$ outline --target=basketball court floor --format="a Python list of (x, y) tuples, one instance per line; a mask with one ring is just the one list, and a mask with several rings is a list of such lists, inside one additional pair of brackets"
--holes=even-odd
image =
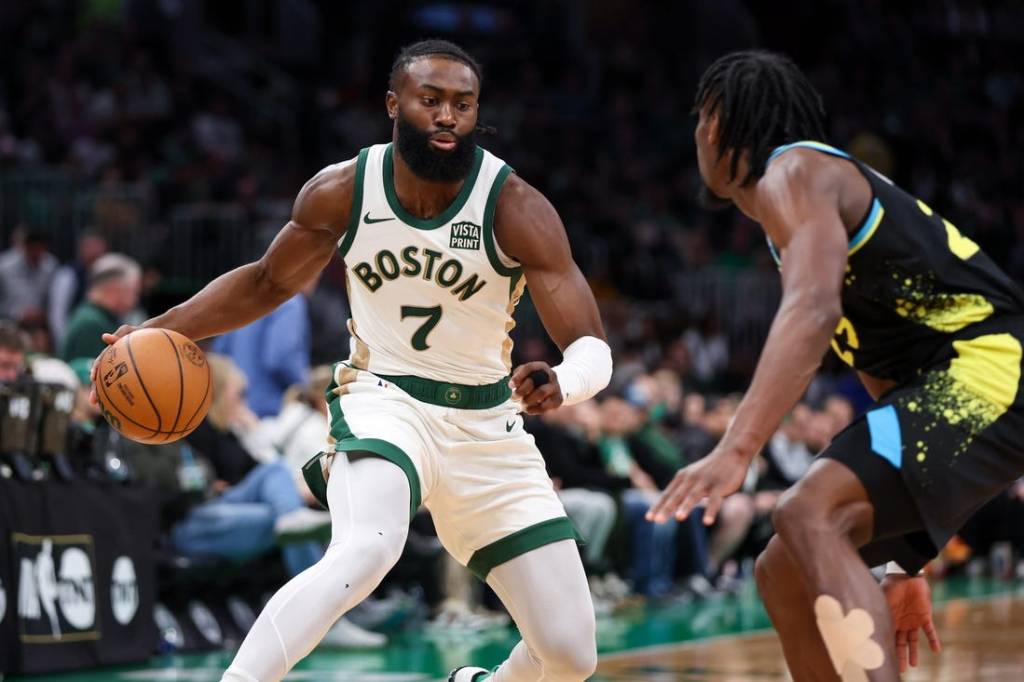
[[(738, 596), (670, 607), (640, 608), (598, 621), (600, 666), (594, 682), (760, 682), (788, 680), (780, 647), (752, 587)], [(987, 581), (950, 580), (936, 585), (937, 623), (944, 650), (939, 658), (924, 650), (921, 667), (904, 677), (907, 682), (1007, 682), (1024, 679), (1024, 584)], [(429, 682), (442, 679), (450, 668), (469, 663), (490, 666), (500, 663), (516, 640), (510, 630), (435, 636), (420, 631), (395, 635), (387, 649), (364, 652), (315, 651), (285, 679), (312, 682)], [(150, 665), (46, 676), (48, 682), (150, 681), (173, 682), (216, 682), (231, 657), (227, 653), (156, 657)], [(36, 677), (8, 677), (12, 680), (40, 680)]]

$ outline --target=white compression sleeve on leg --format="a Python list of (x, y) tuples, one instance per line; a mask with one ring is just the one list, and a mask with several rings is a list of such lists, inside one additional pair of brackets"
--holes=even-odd
[(396, 561), (404, 548), (409, 519), (409, 484), (401, 469), (385, 459), (367, 458), (352, 462), (342, 452), (335, 456), (327, 491), (333, 532), (331, 544), (319, 562), (291, 579), (269, 601), (246, 636), (222, 682), (277, 682), (285, 676), (290, 668), (314, 648), (337, 619), (371, 593)]
[(572, 540), (563, 540), (537, 548), (495, 567), (487, 577), (487, 582), (503, 602), (517, 625), (523, 638), (514, 648), (509, 657), (487, 681), (492, 682), (521, 682), (526, 680), (552, 682), (583, 682), (593, 674), (597, 661), (594, 606), (577, 547)]
[(606, 342), (593, 336), (585, 336), (576, 340), (563, 351), (563, 362), (552, 368), (556, 375), (563, 395), (563, 404), (572, 405), (588, 400), (607, 386), (611, 378), (613, 365), (610, 348)]

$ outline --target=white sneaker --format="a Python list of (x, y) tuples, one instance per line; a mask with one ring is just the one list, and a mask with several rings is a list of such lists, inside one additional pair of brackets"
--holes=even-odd
[(321, 642), (325, 646), (341, 648), (376, 648), (384, 646), (388, 638), (382, 634), (366, 630), (356, 625), (346, 618), (342, 617), (335, 624), (326, 634)]
[(612, 571), (603, 576), (604, 596), (616, 601), (620, 601), (629, 597), (632, 592), (629, 585), (616, 574)]
[(326, 534), (329, 538), (331, 522), (330, 513), (326, 511), (314, 510), (306, 507), (302, 507), (282, 515), (276, 519), (274, 527), (275, 535), (279, 541), (291, 542), (322, 537)]
[(460, 634), (480, 632), (486, 630), (506, 627), (511, 621), (507, 614), (500, 612), (474, 612), (461, 601), (449, 599), (445, 602), (441, 611), (424, 625), (424, 630), (432, 634)]
[(464, 666), (455, 669), (449, 674), (448, 682), (483, 682), (492, 672), (484, 668), (469, 666)]

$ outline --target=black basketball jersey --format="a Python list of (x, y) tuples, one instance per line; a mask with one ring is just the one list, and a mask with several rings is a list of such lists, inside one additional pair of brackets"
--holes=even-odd
[[(993, 329), (1007, 316), (1024, 315), (1024, 292), (979, 249), (978, 245), (920, 200), (899, 189), (887, 178), (842, 151), (818, 142), (806, 141), (776, 147), (768, 161), (793, 148), (809, 148), (853, 162), (870, 184), (873, 197), (866, 216), (850, 238), (848, 263), (842, 289), (843, 315), (831, 344), (838, 357), (851, 366), (875, 377), (903, 382), (925, 368), (956, 355), (951, 342)], [(778, 263), (779, 255), (769, 238), (769, 247)]]

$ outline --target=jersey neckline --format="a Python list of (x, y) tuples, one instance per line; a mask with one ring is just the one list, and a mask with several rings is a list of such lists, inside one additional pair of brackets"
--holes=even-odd
[(402, 205), (397, 195), (394, 184), (393, 143), (388, 143), (384, 151), (382, 167), (384, 192), (389, 205), (399, 219), (410, 226), (422, 230), (432, 230), (440, 227), (450, 222), (464, 206), (472, 191), (483, 162), (483, 149), (476, 146), (474, 164), (466, 177), (459, 193), (448, 207), (438, 216), (426, 219), (417, 217), (408, 212)]

